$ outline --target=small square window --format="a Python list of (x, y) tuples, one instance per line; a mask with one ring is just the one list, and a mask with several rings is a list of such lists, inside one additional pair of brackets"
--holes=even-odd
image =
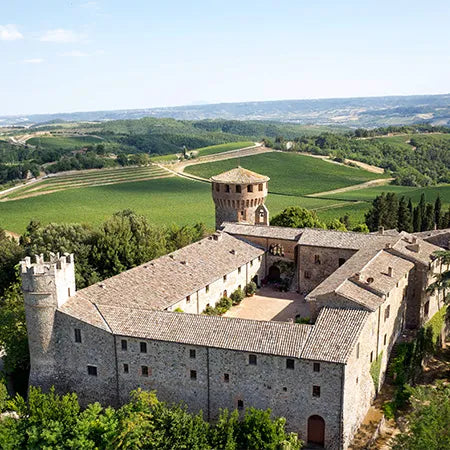
[(259, 184), (258, 186), (258, 190), (261, 191), (263, 191), (263, 184)]
[(129, 373), (129, 365), (125, 363), (123, 365), (123, 372), (125, 373)]
[(429, 307), (430, 303), (428, 300), (424, 305), (424, 315), (427, 316), (429, 315)]
[(242, 190), (240, 185), (236, 185), (235, 187), (236, 189), (236, 193), (241, 193)]
[(76, 343), (80, 343), (82, 342), (81, 331), (80, 329), (76, 328), (74, 330), (75, 341)]
[(147, 353), (147, 343), (143, 342), (140, 342), (140, 352), (143, 353)]
[(390, 316), (390, 305), (387, 305), (385, 309), (384, 316), (384, 321), (386, 321)]
[(249, 365), (257, 365), (257, 356), (255, 355), (249, 355)]
[(295, 363), (293, 359), (287, 359), (286, 362), (286, 369), (294, 369), (295, 367)]
[(97, 367), (89, 365), (87, 367), (88, 375), (93, 376), (97, 376)]
[(229, 383), (229, 378), (230, 378), (228, 373), (224, 373), (224, 381), (225, 383)]
[(313, 363), (313, 371), (316, 372), (320, 372), (320, 363)]
[(121, 347), (122, 351), (127, 351), (127, 340), (123, 339), (121, 341)]
[(191, 300), (191, 298), (189, 294), (186, 298), (186, 303), (189, 304)]
[(310, 277), (311, 277), (309, 272), (308, 271), (304, 271), (304, 278), (306, 279), (310, 279)]
[(357, 376), (356, 378), (356, 384), (360, 383), (359, 382), (359, 378)]
[(253, 192), (253, 185), (248, 185), (247, 188), (247, 192)]
[(262, 256), (259, 256), (258, 259), (259, 262), (263, 261), (262, 260)]
[(238, 274), (242, 273), (241, 272), (241, 267), (239, 267), (238, 270)]
[(238, 400), (237, 404), (238, 410), (242, 410), (244, 408), (244, 404), (243, 400)]
[(193, 380), (197, 379), (197, 371), (195, 370), (190, 370), (190, 378)]
[(287, 392), (287, 387), (283, 387), (283, 391), (286, 392)]
[(206, 291), (207, 294), (209, 292), (210, 288), (209, 284), (208, 286), (207, 284), (205, 289)]
[(190, 354), (190, 358), (193, 359), (197, 358), (196, 357), (196, 350), (194, 349), (190, 349), (189, 354)]
[(312, 393), (313, 397), (320, 397), (321, 392), (319, 391), (321, 391), (320, 386), (314, 385), (313, 387), (313, 391)]
[(223, 278), (223, 282), (226, 282), (227, 280), (227, 275), (224, 275)]
[(228, 193), (230, 192), (230, 186), (229, 185), (225, 185), (225, 192)]
[(148, 377), (149, 375), (149, 370), (148, 366), (141, 366), (141, 376), (144, 377)]
[(321, 264), (320, 255), (314, 255), (314, 260), (315, 264), (321, 265), (319, 264)]

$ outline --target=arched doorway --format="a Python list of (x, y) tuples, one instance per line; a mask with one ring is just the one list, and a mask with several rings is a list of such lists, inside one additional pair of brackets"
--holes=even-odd
[(271, 282), (276, 282), (280, 281), (280, 270), (277, 266), (273, 265), (269, 268), (268, 279)]
[(324, 446), (325, 436), (325, 422), (322, 417), (317, 415), (309, 416), (308, 422), (307, 439), (309, 443), (317, 445)]

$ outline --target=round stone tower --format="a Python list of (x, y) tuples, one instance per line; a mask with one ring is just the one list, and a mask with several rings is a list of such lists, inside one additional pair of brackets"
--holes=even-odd
[(66, 302), (69, 297), (75, 294), (75, 275), (73, 255), (58, 256), (52, 254), (49, 262), (44, 261), (43, 255), (36, 256), (34, 263), (28, 256), (21, 264), (22, 291), (24, 295), (24, 299), (31, 365), (30, 372), (29, 384), (47, 390), (55, 383), (55, 318), (56, 310)]
[[(268, 191), (268, 184), (269, 178), (238, 166), (237, 168), (231, 170), (215, 176), (211, 177), (212, 189), (212, 194), (215, 205), (216, 228), (219, 228), (223, 222), (233, 222), (253, 224), (268, 225), (269, 218), (267, 209), (264, 204)], [(259, 213), (255, 214), (257, 207)]]

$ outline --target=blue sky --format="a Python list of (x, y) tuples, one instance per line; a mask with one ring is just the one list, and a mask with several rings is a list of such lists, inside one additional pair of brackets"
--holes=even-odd
[(442, 93), (450, 93), (450, 9), (448, 1), (390, 1), (252, 0), (166, 1), (140, 0), (26, 0), (16, 1), (2, 0), (0, 7), (0, 114), (21, 114), (135, 108), (202, 103), (287, 99)]

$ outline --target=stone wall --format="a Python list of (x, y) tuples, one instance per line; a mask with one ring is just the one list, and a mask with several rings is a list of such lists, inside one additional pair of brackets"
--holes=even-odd
[(299, 245), (298, 248), (299, 255), (297, 260), (298, 262), (298, 270), (299, 290), (304, 293), (309, 293), (336, 270), (356, 252), (354, 250), (335, 248), (329, 248), (310, 246)]

